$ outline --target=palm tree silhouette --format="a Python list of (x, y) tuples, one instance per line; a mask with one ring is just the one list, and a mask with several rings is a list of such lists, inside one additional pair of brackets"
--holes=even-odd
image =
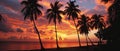
[(56, 25), (58, 20), (59, 25), (61, 23), (62, 19), (61, 15), (59, 14), (63, 14), (65, 13), (61, 10), (60, 9), (63, 5), (58, 2), (60, 1), (55, 1), (55, 3), (53, 5), (52, 3), (50, 4), (51, 8), (49, 10), (48, 8), (46, 12), (47, 14), (47, 19), (49, 19), (49, 24), (51, 21), (52, 20), (53, 20), (55, 27), (56, 38), (56, 42), (57, 48), (59, 48), (58, 41), (57, 30), (57, 26)]
[(67, 3), (68, 6), (64, 7), (66, 8), (64, 11), (66, 15), (67, 15), (69, 20), (72, 18), (72, 19), (74, 22), (74, 23), (78, 37), (79, 46), (81, 46), (79, 33), (78, 33), (75, 21), (75, 19), (79, 17), (80, 10), (77, 8), (80, 6), (76, 5), (75, 4), (76, 1), (72, 1), (68, 0), (70, 1), (68, 2)]
[[(111, 1), (113, 1), (112, 4), (108, 9), (108, 16), (109, 20), (108, 18), (109, 28), (108, 26), (105, 30), (104, 28), (104, 32), (102, 33), (104, 33), (103, 37), (106, 41), (107, 39), (108, 50), (112, 50), (110, 49), (114, 50), (112, 49), (119, 51), (120, 51), (120, 48), (116, 46), (120, 46), (120, 40), (119, 42), (120, 38), (119, 35), (120, 37), (120, 30), (119, 32), (120, 26), (120, 0), (113, 0)], [(102, 0), (103, 2), (108, 3), (110, 1), (112, 0), (109, 0)], [(110, 45), (110, 46), (109, 47), (109, 45)]]
[(103, 16), (95, 14), (93, 15), (92, 16), (91, 22), (92, 26), (92, 30), (93, 28), (98, 29), (98, 33), (97, 31), (96, 35), (99, 39), (98, 45), (99, 43), (99, 46), (102, 42), (102, 38), (101, 34), (104, 34), (102, 33), (104, 28), (105, 28), (105, 24), (103, 18), (102, 19)]
[(90, 29), (89, 28), (90, 24), (89, 23), (89, 18), (83, 14), (82, 16), (81, 14), (81, 18), (79, 18), (77, 26), (79, 29), (77, 30), (79, 30), (81, 34), (85, 34), (86, 38), (86, 41), (88, 47), (88, 40), (90, 40), (91, 44), (94, 45), (90, 38), (89, 38), (88, 34)]
[(35, 20), (37, 20), (37, 16), (40, 15), (41, 17), (42, 13), (40, 9), (39, 11), (39, 8), (43, 8), (43, 6), (39, 5), (37, 2), (37, 0), (29, 0), (25, 1), (22, 1), (21, 4), (25, 6), (24, 7), (21, 11), (24, 15), (24, 20), (29, 19), (33, 22), (34, 26), (35, 29), (37, 34), (38, 34), (40, 46), (41, 46), (41, 50), (45, 49), (44, 48), (40, 37), (39, 29), (38, 31)]
[[(109, 33), (109, 37), (108, 38), (107, 34), (104, 35), (107, 35), (103, 37), (106, 38), (107, 38), (108, 42), (106, 43), (110, 43), (112, 46), (117, 48), (118, 51), (120, 49), (115, 46), (120, 46), (120, 40), (119, 42), (120, 36), (119, 38), (120, 34), (120, 30), (119, 32), (120, 26), (120, 0), (114, 0), (112, 4), (108, 9), (108, 10), (109, 17), (108, 15), (109, 20), (108, 18), (110, 25), (108, 28), (107, 27), (105, 31), (107, 31), (105, 33)], [(111, 0), (102, 0), (103, 1), (106, 3), (107, 3)], [(111, 33), (108, 32), (111, 31)], [(108, 1), (106, 2), (104, 1)]]

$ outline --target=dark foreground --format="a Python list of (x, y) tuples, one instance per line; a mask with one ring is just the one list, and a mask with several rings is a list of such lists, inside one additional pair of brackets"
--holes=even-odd
[(75, 47), (63, 48), (59, 48), (47, 49), (42, 50), (38, 49), (30, 50), (9, 50), (12, 51), (117, 51), (115, 50), (120, 51), (118, 49), (114, 49), (114, 48), (106, 45), (102, 45), (100, 46), (90, 46), (86, 47), (88, 46), (79, 47)]

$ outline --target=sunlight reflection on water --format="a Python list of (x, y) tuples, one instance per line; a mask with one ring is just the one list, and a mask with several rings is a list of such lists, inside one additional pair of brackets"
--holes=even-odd
[[(22, 42), (18, 43), (19, 42), (15, 43), (17, 42), (9, 42), (11, 43), (5, 42), (7, 43), (0, 43), (0, 50), (29, 50), (36, 49), (40, 49), (40, 47), (39, 43), (33, 42), (27, 43), (29, 42), (24, 43), (26, 42), (22, 43), (24, 42), (20, 43)], [(78, 46), (78, 45), (77, 41), (75, 44), (75, 42), (73, 43), (69, 43), (61, 42), (60, 44), (59, 42), (59, 46), (62, 48), (67, 47), (74, 47)], [(56, 48), (56, 43), (43, 43), (44, 47), (47, 48)], [(85, 46), (86, 46), (86, 43), (83, 43), (80, 45)], [(97, 46), (97, 43), (93, 43), (96, 44)]]

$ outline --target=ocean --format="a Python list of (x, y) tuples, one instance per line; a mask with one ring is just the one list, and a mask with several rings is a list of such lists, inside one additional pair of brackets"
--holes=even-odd
[[(37, 42), (0, 42), (0, 50), (27, 50), (40, 49), (40, 44)], [(79, 46), (78, 43), (79, 42), (60, 42), (59, 44), (60, 48), (71, 47), (75, 47)], [(45, 49), (46, 48), (47, 49), (52, 48), (56, 48), (56, 43), (52, 42), (47, 43), (49, 42), (45, 42), (43, 44)], [(81, 43), (82, 46), (86, 46), (86, 43)], [(97, 43), (93, 43), (96, 45), (97, 45)], [(89, 44), (90, 46), (90, 43)]]

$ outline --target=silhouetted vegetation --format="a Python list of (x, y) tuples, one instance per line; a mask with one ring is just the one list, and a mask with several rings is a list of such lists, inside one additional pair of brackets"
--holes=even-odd
[(24, 20), (29, 19), (33, 22), (34, 26), (35, 29), (37, 34), (38, 34), (39, 41), (40, 43), (41, 49), (44, 49), (43, 45), (41, 41), (39, 30), (37, 28), (35, 20), (37, 20), (37, 16), (40, 15), (41, 17), (42, 13), (41, 10), (38, 8), (43, 8), (43, 6), (39, 5), (37, 2), (37, 0), (28, 0), (26, 1), (22, 1), (21, 4), (25, 6), (24, 7), (21, 11), (24, 15)]
[[(119, 38), (120, 34), (120, 30), (119, 32), (120, 26), (120, 0), (114, 0), (113, 4), (108, 8), (108, 12), (109, 16), (108, 15), (109, 20), (108, 18), (109, 23), (107, 24), (111, 25), (105, 29), (104, 30), (103, 35), (103, 39), (107, 40), (107, 48), (105, 49), (110, 50), (115, 50), (119, 51), (120, 49), (119, 50), (120, 42), (120, 36)], [(102, 0), (103, 2), (107, 3), (112, 0)]]
[(53, 20), (55, 27), (56, 39), (57, 48), (59, 48), (58, 41), (57, 26), (56, 25), (58, 20), (59, 25), (61, 23), (62, 19), (61, 15), (59, 14), (63, 14), (65, 13), (61, 10), (60, 9), (63, 5), (58, 2), (60, 1), (55, 1), (55, 3), (53, 5), (52, 3), (50, 4), (51, 8), (46, 10), (48, 11), (46, 12), (47, 14), (47, 18), (49, 21), (50, 24), (51, 20)]
[(100, 35), (104, 33), (102, 33), (105, 27), (105, 23), (103, 22), (105, 22), (103, 18), (103, 16), (95, 14), (93, 16), (92, 14), (91, 25), (91, 27), (93, 30), (94, 28), (99, 30), (98, 31), (95, 35), (99, 38), (99, 40), (98, 44), (101, 45), (102, 41), (102, 36)]
[(89, 19), (90, 21), (89, 17), (85, 16), (86, 15), (81, 15), (81, 18), (79, 18), (77, 26), (79, 29), (78, 30), (81, 34), (85, 34), (86, 38), (86, 42), (88, 47), (88, 40), (90, 40), (91, 44), (94, 45), (91, 40), (88, 36), (90, 29), (89, 28), (90, 26)]
[[(48, 9), (47, 8), (46, 14), (47, 12), (47, 19), (49, 20), (49, 24), (52, 20), (55, 26), (56, 40), (57, 49), (58, 48), (59, 48), (58, 42), (57, 27), (57, 20), (59, 24), (62, 22), (62, 18), (60, 14), (64, 14), (64, 12), (67, 16), (69, 20), (72, 19), (74, 23), (78, 37), (79, 46), (81, 46), (79, 33), (80, 31), (80, 34), (84, 34), (86, 37), (87, 47), (88, 45), (88, 39), (92, 44), (93, 45), (94, 45), (88, 35), (91, 27), (91, 29), (95, 29), (93, 28), (98, 29), (98, 31), (95, 35), (99, 38), (99, 43), (97, 43), (101, 45), (102, 41), (103, 40), (107, 40), (107, 45), (103, 46), (106, 48), (99, 48), (104, 50), (113, 49), (118, 49), (120, 48), (116, 46), (120, 46), (120, 30), (119, 32), (120, 26), (120, 0), (114, 0), (113, 4), (108, 8), (108, 12), (109, 16), (108, 23), (109, 26), (106, 29), (105, 26), (106, 26), (102, 17), (104, 16), (99, 15), (95, 14), (91, 16), (93, 17), (90, 19), (85, 15), (84, 14), (80, 16), (82, 17), (80, 18), (78, 18), (80, 14), (81, 10), (77, 8), (80, 6), (76, 5), (75, 4), (76, 1), (73, 1), (69, 0), (69, 2), (67, 2), (67, 5), (69, 6), (66, 6), (64, 11), (61, 11), (60, 9), (63, 5), (58, 2), (60, 1), (55, 1), (55, 2), (53, 5), (51, 2), (50, 7), (52, 8)], [(41, 41), (40, 34), (37, 28), (35, 20), (37, 20), (37, 16), (40, 15), (41, 17), (42, 13), (41, 10), (37, 7), (43, 8), (43, 6), (42, 6), (38, 4), (37, 5), (37, 0), (28, 0), (26, 1), (22, 1), (21, 4), (25, 6), (21, 11), (24, 15), (24, 19), (27, 20), (25, 19), (29, 19), (33, 22), (34, 26), (35, 29), (38, 35), (40, 41), (41, 49), (45, 49), (44, 48)], [(107, 3), (112, 0), (100, 0), (103, 2)], [(2, 16), (0, 14), (0, 21), (2, 20)], [(76, 24), (76, 20), (78, 21)], [(78, 28), (80, 29), (77, 29)]]
[(81, 46), (79, 33), (78, 33), (77, 29), (77, 25), (76, 25), (75, 21), (79, 16), (81, 11), (80, 10), (79, 8), (78, 10), (79, 5), (75, 5), (75, 2), (77, 1), (73, 1), (69, 0), (69, 2), (67, 2), (67, 5), (69, 6), (66, 6), (64, 11), (70, 21), (71, 18), (74, 22), (74, 23), (78, 37), (79, 46)]

